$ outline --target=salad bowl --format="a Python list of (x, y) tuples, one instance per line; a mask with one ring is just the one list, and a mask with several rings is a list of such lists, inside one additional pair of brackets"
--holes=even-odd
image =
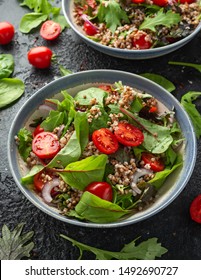
[[(92, 70), (77, 73), (66, 76), (53, 81), (37, 91), (21, 108), (13, 121), (9, 134), (8, 143), (8, 159), (12, 175), (17, 185), (27, 199), (42, 211), (55, 218), (66, 223), (87, 227), (98, 227), (100, 228), (125, 226), (131, 224), (147, 219), (158, 213), (170, 204), (181, 192), (187, 184), (193, 171), (196, 159), (196, 139), (193, 127), (187, 114), (180, 104), (178, 100), (163, 88), (151, 81), (143, 77), (131, 73), (113, 70)], [(47, 203), (40, 195), (29, 186), (29, 176), (26, 175), (27, 170), (19, 154), (18, 146), (16, 143), (16, 137), (21, 129), (30, 125), (30, 119), (37, 119), (37, 112), (38, 108), (45, 111), (48, 106), (44, 104), (44, 100), (53, 100), (61, 98), (61, 92), (68, 91), (67, 99), (71, 100), (71, 96), (77, 96), (76, 93), (81, 92), (87, 88), (102, 85), (114, 85), (118, 86), (125, 85), (146, 93), (146, 98), (150, 98), (150, 95), (157, 99), (165, 110), (172, 110), (174, 107), (175, 118), (181, 130), (183, 141), (178, 153), (182, 158), (182, 163), (168, 178), (162, 186), (157, 192), (157, 195), (153, 203), (135, 213), (131, 211), (129, 214), (114, 220), (108, 220), (108, 222), (104, 219), (99, 221), (95, 220), (86, 221), (85, 219), (79, 219), (75, 216), (71, 216), (61, 215), (60, 211), (54, 207), (51, 203)], [(77, 151), (72, 149), (68, 154), (67, 161), (74, 156)], [(103, 150), (99, 157), (103, 160), (99, 165), (100, 169), (106, 157)], [(50, 161), (49, 167), (55, 171), (55, 165), (53, 166)], [(79, 114), (82, 114), (83, 108), (79, 107)], [(99, 91), (105, 94), (105, 87)], [(81, 185), (85, 179), (81, 179), (78, 185)], [(74, 162), (67, 165), (72, 168)], [(81, 100), (86, 103), (87, 97)], [(74, 178), (70, 178), (71, 181), (77, 178), (77, 174)], [(83, 133), (87, 130), (81, 128)], [(62, 178), (65, 177), (61, 171)], [(43, 132), (38, 134), (42, 136)], [(127, 112), (125, 109), (123, 112)], [(113, 180), (112, 176), (110, 179)], [(96, 174), (94, 176), (100, 175)]]
[[(189, 23), (186, 27), (186, 23), (182, 23), (180, 27), (180, 31), (176, 30), (170, 32), (170, 35), (166, 36), (167, 38), (163, 38), (160, 43), (156, 43), (160, 40), (158, 39), (153, 39), (151, 45), (146, 42), (149, 41), (149, 36), (140, 40), (138, 44), (136, 43), (137, 47), (133, 50), (132, 46), (126, 47), (122, 47), (118, 46), (121, 39), (117, 39), (117, 46), (112, 43), (113, 45), (104, 42), (109, 40), (107, 33), (105, 36), (102, 43), (100, 41), (98, 36), (94, 37), (94, 33), (92, 29), (98, 30), (97, 33), (102, 32), (97, 27), (97, 25), (93, 26), (93, 22), (96, 22), (96, 16), (92, 15), (90, 17), (90, 12), (83, 10), (83, 7), (79, 8), (78, 7), (77, 18), (75, 18), (74, 4), (75, 2), (74, 0), (62, 0), (62, 7), (63, 13), (67, 21), (72, 29), (78, 36), (82, 40), (91, 47), (96, 50), (111, 56), (120, 58), (125, 59), (132, 59), (136, 60), (145, 59), (149, 59), (162, 56), (172, 52), (182, 47), (192, 40), (201, 30), (201, 23), (195, 25), (192, 31)], [(120, 35), (125, 36), (127, 30), (112, 30), (112, 32), (110, 35), (110, 42), (114, 42), (117, 31)], [(161, 21), (161, 14), (165, 7), (154, 5), (154, 9), (157, 9), (158, 16)], [(128, 2), (132, 5), (142, 5), (146, 4), (146, 0), (142, 1), (136, 1), (135, 0)], [(152, 29), (152, 32), (158, 30), (165, 28), (166, 27), (161, 24), (159, 28), (154, 26)], [(85, 31), (86, 30), (83, 22), (91, 25), (89, 32)], [(176, 37), (173, 37), (178, 35), (171, 35), (180, 32), (182, 36)], [(145, 31), (140, 30), (139, 34), (143, 34), (147, 30), (145, 27)], [(178, 16), (177, 23), (182, 20)], [(114, 28), (110, 20), (111, 29), (115, 29)], [(167, 22), (172, 20), (172, 18), (165, 20)], [(132, 33), (132, 26), (130, 31), (129, 29), (128, 33)], [(174, 1), (170, 1), (170, 7)], [(79, 23), (81, 22), (80, 17), (82, 18), (82, 25)], [(88, 19), (92, 17), (92, 22)], [(147, 27), (151, 24), (147, 22)], [(160, 2), (168, 2), (163, 0)], [(76, 3), (80, 4), (78, 0)], [(191, 8), (186, 7), (187, 10)], [(106, 15), (107, 19), (110, 17)], [(114, 15), (114, 22), (116, 18)], [(91, 12), (91, 6), (89, 10)], [(150, 19), (152, 16), (150, 14)], [(142, 40), (144, 42), (142, 45)], [(93, 13), (96, 15), (96, 12)], [(139, 35), (137, 35), (139, 39)], [(174, 12), (173, 15), (174, 18)]]

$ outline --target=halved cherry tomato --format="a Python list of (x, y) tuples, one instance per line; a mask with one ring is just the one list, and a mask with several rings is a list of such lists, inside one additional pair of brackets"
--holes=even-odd
[(43, 172), (42, 170), (41, 172), (40, 172), (35, 175), (34, 176), (33, 180), (35, 188), (39, 191), (42, 191), (42, 189), (45, 183), (44, 181), (44, 177), (42, 176)]
[(2, 45), (10, 43), (14, 36), (15, 30), (13, 25), (8, 22), (0, 22), (0, 44)]
[(139, 4), (144, 3), (146, 1), (144, 0), (132, 0), (132, 3)]
[(113, 92), (112, 91), (112, 89), (110, 85), (108, 85), (102, 84), (104, 85), (99, 85), (98, 87), (103, 90), (109, 93)]
[(190, 213), (191, 219), (198, 223), (201, 223), (201, 194), (197, 196), (192, 202), (190, 206)]
[(151, 48), (152, 44), (148, 39), (147, 41), (147, 38), (148, 34), (142, 31), (138, 31), (135, 35), (132, 42), (134, 48), (135, 47), (137, 49), (147, 49)]
[(185, 4), (186, 3), (190, 4), (196, 2), (196, 0), (177, 0), (177, 2), (179, 2), (181, 4)]
[(152, 0), (153, 2), (153, 4), (163, 7), (167, 5), (168, 4), (168, 0)]
[(41, 47), (35, 47), (30, 50), (27, 55), (29, 63), (36, 67), (37, 68), (42, 68), (40, 69), (47, 68), (51, 65), (51, 59), (53, 54), (51, 50), (48, 48), (44, 46), (39, 46)]
[(92, 36), (96, 34), (97, 34), (97, 30), (93, 24), (87, 21), (85, 21), (84, 24), (84, 30), (87, 35)]
[(113, 193), (111, 185), (106, 182), (92, 182), (92, 183), (88, 185), (85, 189), (85, 191), (87, 191), (103, 199), (108, 201), (112, 201), (113, 197)]
[(38, 125), (33, 132), (33, 137), (34, 137), (38, 134), (45, 131), (44, 130), (40, 125)]
[(144, 140), (144, 136), (141, 130), (138, 128), (128, 123), (120, 122), (118, 125), (118, 126), (114, 133), (118, 141), (122, 144), (128, 146), (139, 146)]
[(41, 132), (35, 136), (32, 142), (32, 149), (33, 151), (36, 155), (37, 156), (42, 159), (50, 159), (54, 157), (58, 152), (60, 149), (60, 144), (58, 139), (56, 135), (50, 132)]
[(49, 20), (45, 21), (42, 25), (40, 30), (40, 34), (44, 39), (49, 40), (53, 40), (57, 38), (60, 34), (61, 32), (61, 28), (60, 24), (51, 20)]
[(118, 149), (118, 142), (115, 136), (109, 129), (105, 128), (101, 128), (101, 129), (94, 131), (92, 135), (92, 139), (95, 145), (99, 151), (105, 154), (110, 154), (115, 153)]
[(164, 170), (165, 166), (161, 158), (160, 158), (156, 156), (151, 153), (147, 152), (143, 152), (141, 158), (143, 162), (144, 160), (144, 164), (149, 164), (151, 169), (155, 172), (160, 172), (160, 171)]

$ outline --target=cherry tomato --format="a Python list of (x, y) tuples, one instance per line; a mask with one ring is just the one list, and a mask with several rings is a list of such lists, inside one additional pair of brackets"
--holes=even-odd
[(92, 36), (96, 34), (97, 34), (97, 30), (95, 26), (91, 23), (87, 21), (85, 21), (84, 24), (84, 30), (87, 35)]
[(33, 180), (35, 188), (39, 191), (42, 191), (42, 189), (45, 183), (44, 181), (44, 177), (42, 176), (43, 172), (41, 172), (37, 173), (35, 176), (34, 174), (34, 178)]
[(99, 151), (105, 154), (110, 154), (115, 153), (118, 149), (118, 142), (115, 136), (109, 129), (105, 128), (101, 128), (101, 129), (94, 131), (92, 135), (92, 139), (95, 145)]
[(48, 48), (44, 46), (39, 46), (41, 47), (36, 47), (31, 49), (28, 53), (27, 55), (29, 63), (37, 68), (42, 68), (40, 69), (47, 68), (51, 65), (51, 59), (53, 54), (51, 50)]
[(10, 43), (14, 36), (15, 30), (13, 25), (8, 22), (0, 22), (0, 44), (2, 45)]
[(138, 31), (135, 35), (134, 39), (133, 37), (133, 43), (132, 41), (133, 47), (135, 47), (137, 49), (147, 49), (151, 48), (152, 44), (148, 39), (147, 41), (147, 38), (148, 34), (142, 31)]
[(58, 139), (56, 135), (50, 132), (41, 132), (35, 136), (32, 142), (32, 149), (33, 151), (39, 158), (44, 159), (50, 159), (54, 157), (58, 152), (60, 149), (60, 145)]
[(191, 219), (198, 223), (201, 223), (201, 194), (197, 196), (192, 202), (190, 206), (190, 213)]
[(85, 189), (85, 191), (87, 191), (103, 199), (108, 201), (112, 201), (113, 197), (113, 193), (111, 185), (106, 182), (92, 182), (92, 183), (88, 185)]
[(141, 130), (138, 128), (130, 124), (122, 122), (121, 121), (118, 125), (118, 126), (114, 133), (118, 141), (122, 144), (128, 146), (139, 146), (144, 140), (144, 136)]
[(151, 106), (153, 107), (150, 107), (149, 111), (150, 113), (154, 113), (158, 111), (156, 110), (158, 110), (156, 106)]
[(132, 3), (139, 4), (144, 3), (146, 1), (144, 0), (132, 0)]
[(40, 34), (44, 39), (49, 40), (53, 40), (57, 38), (60, 34), (61, 32), (61, 28), (60, 24), (51, 20), (47, 20), (47, 21), (43, 23), (40, 30)]
[(153, 0), (153, 4), (163, 7), (167, 5), (168, 4), (168, 0)]
[(44, 132), (44, 129), (39, 125), (38, 125), (33, 132), (33, 137), (34, 137), (41, 132)]
[(186, 3), (190, 4), (196, 2), (196, 0), (177, 0), (177, 2), (179, 2), (181, 4), (185, 4)]
[(103, 90), (109, 93), (113, 92), (112, 91), (112, 89), (110, 85), (106, 85), (102, 84), (104, 85), (99, 85), (98, 87)]
[(159, 172), (163, 170), (164, 170), (165, 166), (161, 158), (158, 157), (152, 154), (152, 153), (151, 153), (146, 152), (142, 153), (141, 159), (143, 160), (145, 164), (149, 164), (151, 169), (155, 172)]

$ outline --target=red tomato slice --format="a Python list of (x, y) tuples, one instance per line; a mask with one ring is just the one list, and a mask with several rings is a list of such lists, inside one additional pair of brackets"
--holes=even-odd
[(35, 136), (32, 142), (32, 149), (33, 151), (39, 158), (44, 159), (50, 159), (54, 157), (58, 152), (60, 149), (60, 145), (57, 137), (55, 134), (48, 132), (41, 132)]
[(44, 46), (39, 46), (41, 47), (35, 47), (30, 50), (27, 55), (29, 63), (37, 68), (43, 69), (44, 68), (48, 68), (51, 64), (51, 59), (53, 54), (51, 50), (48, 48)]
[(152, 153), (151, 153), (146, 152), (142, 153), (141, 159), (143, 160), (145, 164), (149, 164), (151, 168), (154, 172), (159, 172), (163, 170), (164, 170), (165, 166), (161, 158), (158, 157), (152, 154)]
[(92, 139), (95, 145), (99, 151), (105, 154), (110, 154), (115, 153), (118, 149), (118, 142), (115, 136), (109, 129), (105, 128), (101, 128), (101, 129), (94, 131), (92, 135)]
[(38, 134), (45, 131), (44, 130), (40, 125), (38, 125), (33, 132), (33, 137), (34, 137)]
[(44, 39), (49, 40), (53, 40), (57, 38), (60, 34), (61, 32), (61, 28), (60, 24), (51, 20), (47, 20), (49, 21), (44, 22), (41, 27), (40, 32), (40, 34)]
[(92, 183), (88, 185), (85, 189), (85, 191), (87, 191), (103, 199), (108, 201), (112, 201), (113, 197), (113, 193), (111, 185), (106, 182), (92, 182)]
[(128, 123), (120, 122), (118, 125), (118, 126), (114, 133), (118, 141), (122, 144), (126, 146), (139, 146), (144, 140), (144, 136), (141, 130), (138, 128)]
[(8, 22), (0, 22), (0, 44), (3, 45), (10, 43), (14, 36), (15, 30), (13, 25)]
[(201, 194), (197, 196), (192, 202), (190, 206), (190, 213), (191, 219), (198, 223), (201, 223)]
[(153, 2), (153, 4), (163, 7), (167, 5), (168, 4), (168, 0), (152, 0)]
[(147, 33), (140, 31), (139, 32), (138, 31), (133, 39), (133, 42), (132, 43), (135, 48), (140, 49), (147, 49), (151, 48), (152, 44), (148, 39), (147, 41)]

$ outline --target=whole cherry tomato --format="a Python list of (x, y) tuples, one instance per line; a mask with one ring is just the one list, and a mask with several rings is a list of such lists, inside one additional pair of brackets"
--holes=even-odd
[(53, 40), (57, 38), (60, 34), (61, 32), (61, 28), (60, 24), (51, 20), (49, 20), (45, 21), (42, 25), (40, 30), (40, 34), (44, 39), (49, 40)]
[(100, 128), (102, 129), (96, 130), (94, 131), (92, 135), (92, 139), (95, 145), (99, 151), (105, 154), (111, 154), (116, 152), (118, 148), (118, 142), (115, 136), (109, 129), (105, 128)]
[(41, 132), (35, 136), (32, 142), (32, 149), (35, 154), (41, 159), (50, 159), (52, 158), (59, 152), (60, 148), (60, 144), (58, 139), (56, 135), (50, 132)]
[(195, 198), (192, 202), (190, 206), (190, 215), (192, 219), (193, 220), (198, 223), (201, 223), (201, 194), (196, 197)]
[(10, 43), (14, 36), (15, 30), (13, 25), (8, 22), (0, 22), (0, 44), (3, 45)]
[(111, 185), (106, 182), (91, 182), (85, 189), (85, 191), (87, 191), (103, 199), (108, 201), (112, 201), (113, 197), (113, 193)]
[(141, 130), (138, 128), (128, 123), (120, 122), (118, 125), (118, 126), (114, 133), (118, 141), (122, 144), (128, 146), (139, 146), (144, 140), (144, 136)]
[(144, 164), (149, 164), (151, 169), (155, 172), (159, 172), (164, 170), (165, 166), (161, 158), (160, 158), (156, 156), (151, 153), (147, 152), (143, 152), (142, 155), (141, 159), (144, 161)]
[(34, 67), (43, 69), (44, 68), (48, 68), (51, 64), (51, 59), (53, 54), (51, 50), (48, 48), (44, 46), (39, 46), (41, 47), (35, 47), (30, 50), (27, 55), (29, 63), (34, 66)]

